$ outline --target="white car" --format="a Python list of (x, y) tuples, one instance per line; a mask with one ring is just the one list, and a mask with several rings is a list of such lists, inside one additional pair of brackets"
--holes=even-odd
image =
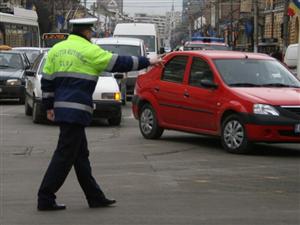
[[(94, 111), (93, 116), (94, 119), (98, 119), (103, 118), (107, 119), (110, 125), (116, 126), (120, 125), (122, 117), (121, 100), (121, 95), (118, 84), (115, 78), (109, 73), (103, 73), (99, 78), (93, 96)], [(46, 57), (47, 57), (47, 53), (45, 51), (43, 54), (39, 55), (29, 70), (26, 70), (25, 74), (26, 82), (25, 90), (26, 94), (25, 101), (25, 114), (32, 117), (33, 123), (40, 123), (46, 121), (46, 112), (43, 108), (41, 102), (42, 98), (41, 83), (42, 72)]]
[[(95, 44), (99, 45), (103, 49), (119, 55), (140, 56), (147, 57), (146, 51), (143, 40), (135, 38), (113, 37), (108, 38), (93, 38), (92, 41)], [(127, 99), (132, 98), (134, 92), (135, 82), (138, 75), (145, 72), (145, 70), (140, 71), (133, 71), (125, 73), (116, 73), (112, 74), (118, 79), (118, 81), (122, 95), (122, 102), (125, 106)]]
[(36, 47), (13, 47), (15, 48), (11, 48), (16, 51), (25, 53), (27, 57), (30, 62), (30, 64), (34, 64), (33, 63), (38, 56), (40, 54), (44, 51), (47, 51), (42, 48)]
[[(297, 64), (299, 59), (298, 58), (298, 45), (300, 44), (292, 44), (290, 45), (289, 45), (286, 51), (284, 58), (284, 62), (289, 68), (292, 72), (293, 74), (297, 75), (297, 68)], [(299, 77), (300, 75), (300, 74), (298, 74)]]

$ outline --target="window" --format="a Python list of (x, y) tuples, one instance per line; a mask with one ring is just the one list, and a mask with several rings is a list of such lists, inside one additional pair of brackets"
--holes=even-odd
[(162, 80), (174, 82), (178, 83), (182, 83), (186, 66), (188, 58), (188, 56), (177, 56), (170, 60), (166, 66), (165, 67), (164, 72), (162, 76)]
[(128, 37), (142, 39), (144, 42), (145, 46), (147, 49), (147, 51), (151, 52), (155, 52), (155, 36), (147, 35), (115, 35), (115, 37)]
[(20, 69), (24, 69), (24, 65), (22, 61), (21, 55), (17, 53), (12, 53), (9, 52), (5, 53), (1, 53), (0, 56), (0, 65), (2, 69), (2, 67), (13, 68)]
[(190, 76), (189, 80), (189, 84), (192, 86), (202, 87), (200, 80), (209, 80), (213, 81), (213, 74), (210, 68), (210, 67), (206, 62), (199, 58), (193, 58), (193, 60), (191, 68)]
[(37, 71), (40, 64), (41, 59), (43, 56), (43, 54), (40, 54), (37, 58), (33, 63), (31, 69), (32, 70), (36, 72)]
[(126, 45), (110, 44), (99, 44), (99, 46), (103, 49), (111, 52), (116, 54), (123, 55), (141, 56), (141, 47), (139, 46)]

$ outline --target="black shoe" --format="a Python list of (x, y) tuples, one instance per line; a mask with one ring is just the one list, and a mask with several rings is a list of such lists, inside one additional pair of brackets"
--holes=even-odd
[(66, 209), (66, 205), (62, 204), (59, 204), (55, 203), (51, 205), (45, 205), (39, 204), (37, 208), (40, 211), (51, 211), (60, 210), (64, 210)]
[(112, 199), (102, 198), (104, 199), (98, 200), (88, 201), (89, 207), (92, 208), (107, 207), (112, 205), (116, 203), (116, 200)]

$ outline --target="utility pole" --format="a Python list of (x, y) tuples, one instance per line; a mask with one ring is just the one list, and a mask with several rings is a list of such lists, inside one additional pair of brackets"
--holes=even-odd
[(253, 49), (256, 54), (258, 51), (258, 0), (252, 0), (254, 16), (254, 26), (253, 39), (253, 43), (254, 47)]
[(286, 0), (284, 6), (284, 10), (283, 27), (283, 53), (287, 52), (286, 51), (286, 49), (289, 43), (288, 36), (288, 25), (289, 17), (287, 13), (289, 4), (289, 1)]
[(192, 29), (191, 22), (191, 18), (189, 15), (189, 41), (193, 40), (192, 39)]
[(87, 0), (84, 0), (84, 14), (86, 17), (87, 13)]
[(230, 20), (230, 30), (229, 35), (230, 33), (229, 39), (230, 37), (229, 42), (231, 47), (233, 47), (233, 0), (230, 0), (230, 13), (231, 11), (230, 15), (231, 13)]
[(95, 11), (96, 3), (94, 1), (93, 6), (93, 16), (95, 16)]
[(55, 33), (56, 31), (56, 14), (55, 1), (51, 1), (52, 3), (52, 29)]
[(203, 10), (202, 6), (203, 8), (202, 4), (200, 7), (202, 8), (200, 8), (201, 12), (201, 16), (200, 20), (201, 22), (200, 27), (201, 25), (200, 29), (202, 37), (203, 35)]
[(219, 27), (219, 13), (220, 9), (219, 0), (215, 0), (215, 24), (216, 32), (218, 37), (220, 36)]
[(297, 59), (298, 57), (297, 68), (297, 76), (300, 80), (300, 59), (299, 61), (300, 57), (300, 43), (299, 45), (300, 41), (300, 23), (298, 24), (299, 28), (298, 26), (298, 33), (299, 31), (298, 36), (298, 55)]

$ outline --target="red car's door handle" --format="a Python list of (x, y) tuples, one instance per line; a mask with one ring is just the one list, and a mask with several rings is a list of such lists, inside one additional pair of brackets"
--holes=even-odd
[(190, 96), (188, 92), (184, 92), (184, 97), (189, 97)]
[(160, 88), (158, 87), (154, 87), (154, 91), (157, 92), (159, 92)]

